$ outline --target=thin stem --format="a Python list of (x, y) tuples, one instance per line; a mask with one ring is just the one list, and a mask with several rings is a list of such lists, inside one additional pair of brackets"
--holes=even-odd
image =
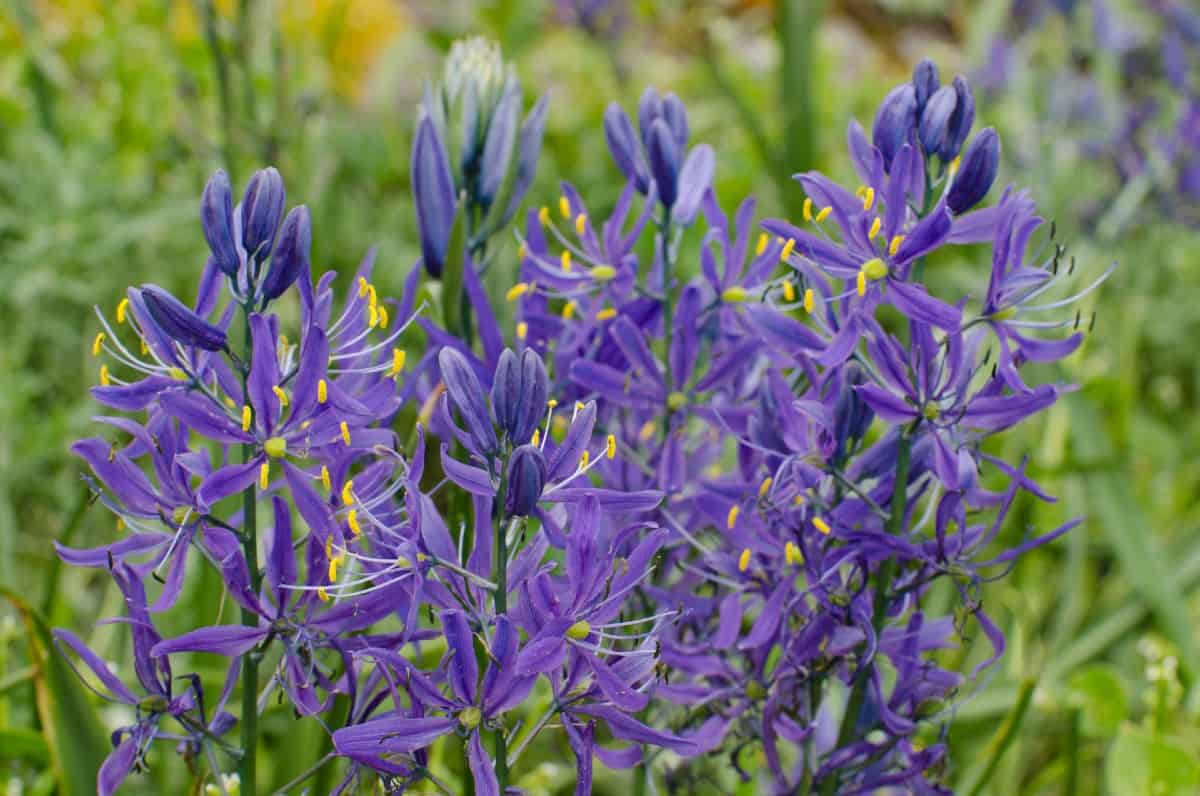
[[(497, 493), (495, 513), (495, 543), (496, 549), (494, 607), (497, 618), (505, 614), (507, 610), (507, 578), (508, 544), (504, 507), (504, 502), (507, 491), (507, 461), (501, 468), (499, 488)], [(505, 793), (508, 780), (508, 764), (505, 732), (502, 722), (493, 730), (495, 769), (500, 795)]]
[(986, 761), (978, 777), (974, 779), (969, 788), (964, 790), (968, 796), (977, 796), (990, 781), (1001, 759), (1016, 736), (1030, 705), (1036, 682), (1032, 679), (1026, 679), (1021, 684), (1016, 703), (988, 745)]
[[(907, 501), (907, 491), (912, 442), (912, 431), (917, 427), (916, 423), (902, 433), (898, 447), (890, 510), (886, 530), (889, 535), (896, 536), (901, 532)], [(857, 720), (866, 697), (867, 673), (869, 666), (862, 662), (854, 680), (838, 734), (837, 747), (842, 749), (853, 740), (857, 727)], [(887, 606), (887, 594), (896, 564), (891, 556), (880, 563), (874, 588), (873, 623), (877, 639), (886, 620)], [(832, 796), (837, 793), (840, 782), (840, 772), (834, 772), (823, 781), (821, 791), (824, 796)]]
[(223, 164), (233, 181), (235, 175), (235, 165), (233, 155), (233, 112), (229, 71), (229, 67), (220, 43), (217, 27), (217, 14), (213, 0), (200, 0), (204, 25), (204, 37), (211, 54), (217, 83), (220, 109), (222, 141), (221, 146)]
[[(239, 775), (243, 792), (251, 794), (257, 793), (256, 772), (258, 720), (257, 697), (258, 669), (261, 652), (253, 650), (244, 657), (242, 675), (242, 756), (239, 767)], [(256, 505), (256, 487), (252, 483), (243, 493), (243, 550), (249, 572), (253, 594), (259, 594), (261, 581), (257, 555)], [(252, 354), (252, 337), (250, 323), (250, 308), (247, 304), (243, 309), (245, 323), (244, 364), (242, 372), (243, 394), (246, 407), (250, 405), (248, 386), (248, 370)], [(241, 613), (242, 625), (254, 627), (258, 626), (258, 615), (244, 607)], [(242, 444), (241, 457), (243, 463), (249, 462), (254, 456), (253, 444)]]

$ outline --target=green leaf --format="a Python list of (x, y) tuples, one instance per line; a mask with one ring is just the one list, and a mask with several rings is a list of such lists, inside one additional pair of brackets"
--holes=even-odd
[(1127, 688), (1113, 666), (1098, 663), (1083, 668), (1073, 674), (1068, 681), (1069, 700), (1082, 711), (1082, 731), (1092, 737), (1110, 738), (1114, 736), (1129, 713)]
[(25, 759), (35, 764), (45, 764), (49, 754), (46, 741), (35, 731), (19, 728), (0, 728), (0, 758), (10, 760), (18, 758)]
[(447, 330), (453, 335), (461, 338), (465, 336), (463, 309), (463, 300), (464, 270), (466, 266), (466, 244), (465, 215), (467, 211), (464, 199), (460, 197), (452, 228), (442, 275), (442, 307), (443, 319)]
[(1121, 564), (1123, 573), (1150, 607), (1161, 629), (1179, 649), (1185, 668), (1193, 675), (1197, 673), (1191, 623), (1184, 593), (1176, 585), (1169, 557), (1154, 529), (1148, 527), (1145, 521), (1147, 514), (1138, 504), (1131, 488), (1129, 478), (1117, 472), (1095, 473), (1088, 478), (1088, 491), (1091, 505), (1096, 509), (1094, 515), (1106, 532), (1108, 540)]
[(1105, 777), (1108, 791), (1115, 794), (1152, 794), (1156, 796), (1192, 796), (1200, 786), (1200, 765), (1192, 755), (1176, 741), (1126, 724), (1121, 730), (1106, 757)]
[(61, 793), (70, 796), (91, 796), (96, 791), (96, 774), (110, 748), (106, 734), (85, 694), (84, 687), (53, 645), (49, 626), (38, 612), (18, 594), (4, 587), (0, 593), (11, 602), (21, 615), (25, 626), (29, 656), (37, 671), (34, 680), (36, 707), (51, 764), (56, 773)]

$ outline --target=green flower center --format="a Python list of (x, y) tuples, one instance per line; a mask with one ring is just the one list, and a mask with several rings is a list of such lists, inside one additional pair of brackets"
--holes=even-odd
[(272, 458), (280, 458), (287, 454), (287, 441), (282, 437), (276, 436), (267, 439), (263, 444), (263, 448), (266, 454)]

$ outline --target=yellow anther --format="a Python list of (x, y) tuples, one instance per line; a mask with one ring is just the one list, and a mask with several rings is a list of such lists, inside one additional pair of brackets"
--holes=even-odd
[(882, 225), (882, 219), (877, 216), (874, 220), (869, 230), (869, 238), (874, 239), (880, 232)]
[(803, 556), (798, 546), (793, 541), (788, 541), (785, 545), (785, 560), (787, 564), (797, 566), (803, 564), (804, 561)]
[(319, 403), (322, 404), (326, 403), (328, 399), (328, 386), (325, 379), (319, 379), (317, 387), (317, 398)]
[(528, 333), (528, 323), (524, 321), (521, 321), (516, 324), (515, 332), (516, 336), (519, 340), (526, 340)]
[(570, 320), (574, 315), (576, 311), (576, 305), (574, 301), (569, 301), (562, 307), (561, 316), (564, 320)]
[(322, 602), (329, 602), (331, 598), (330, 597), (326, 589), (322, 586), (317, 588), (317, 594), (319, 598)]
[(751, 550), (748, 548), (744, 548), (739, 557), (738, 562), (738, 571), (744, 573), (749, 567), (751, 560)]
[(756, 256), (760, 256), (765, 252), (770, 240), (769, 235), (765, 232), (761, 232), (758, 238), (755, 250)]
[(559, 201), (559, 209), (560, 213), (564, 219), (569, 220), (571, 217), (571, 210), (569, 200), (564, 196), (560, 196)]
[(330, 474), (327, 466), (323, 465), (321, 467), (320, 477), (322, 485), (326, 492), (330, 492), (332, 487)]
[(279, 334), (279, 344), (280, 350), (285, 351), (289, 348), (289, 342), (288, 337), (284, 334)]
[(354, 536), (358, 536), (361, 535), (362, 531), (357, 518), (357, 510), (352, 509), (347, 514), (347, 523)]
[(101, 352), (103, 343), (106, 338), (106, 334), (103, 332), (99, 332), (94, 339), (91, 349), (93, 357), (98, 357)]
[(353, 479), (348, 479), (343, 486), (341, 493), (341, 502), (347, 506), (353, 505), (354, 501), (353, 490)]
[(758, 492), (759, 499), (765, 497), (769, 491), (773, 483), (773, 478), (767, 477), (761, 482)]
[(862, 198), (864, 211), (870, 211), (874, 205), (875, 199), (875, 190), (871, 187), (867, 187)]
[(285, 438), (279, 436), (275, 436), (267, 439), (263, 444), (264, 451), (270, 458), (280, 458), (286, 455), (287, 449), (287, 443)]
[(828, 206), (823, 208), (816, 214), (815, 219), (816, 223), (821, 223), (831, 214), (832, 210), (832, 206)]
[(747, 292), (744, 287), (734, 285), (724, 290), (721, 295), (722, 301), (729, 303), (742, 303), (746, 301), (748, 297)]
[(236, 409), (236, 403), (232, 398), (228, 396), (224, 396), (223, 401), (229, 409)]
[(325, 557), (330, 560), (333, 556), (332, 548), (333, 540), (332, 536), (327, 537), (324, 546)]
[(368, 305), (368, 324), (369, 328), (375, 328), (379, 322), (379, 316), (377, 308), (375, 305)]
[(378, 301), (376, 289), (373, 284), (368, 283), (367, 289), (368, 291), (368, 302), (370, 307), (377, 307)]
[(678, 411), (687, 405), (687, 395), (680, 391), (672, 391), (667, 397), (667, 402), (668, 408), (672, 411)]
[(518, 260), (523, 260), (527, 257), (528, 253), (528, 249), (525, 243), (521, 242), (518, 247), (517, 254)]
[(733, 529), (735, 526), (740, 514), (740, 505), (735, 504), (729, 509), (726, 520), (727, 529)]
[(341, 437), (345, 445), (349, 446), (351, 443), (351, 437), (348, 425), (346, 421), (340, 421), (339, 428), (341, 433)]
[(244, 432), (249, 431), (252, 420), (252, 411), (250, 405), (243, 405), (241, 413), (241, 427)]
[(116, 320), (118, 324), (124, 324), (127, 318), (127, 314), (130, 303), (129, 298), (123, 298), (117, 306), (115, 314)]
[(341, 555), (329, 558), (328, 569), (328, 578), (331, 583), (335, 583), (338, 578), (338, 570), (341, 560)]
[(570, 250), (564, 249), (560, 256), (560, 265), (562, 269), (567, 272), (571, 271), (572, 267), (572, 258)]
[(540, 429), (534, 429), (533, 433), (531, 437), (531, 444), (535, 447), (539, 446), (540, 440)]
[(125, 522), (122, 517), (117, 517), (116, 522), (116, 531), (123, 531), (126, 526)]
[(888, 272), (888, 268), (884, 261), (880, 258), (876, 257), (864, 262), (859, 271), (864, 274), (866, 278), (872, 281), (877, 281), (887, 276)]
[(101, 364), (99, 371), (99, 377), (100, 383), (104, 386), (108, 386), (112, 383), (107, 365)]
[(803, 214), (803, 218), (805, 222), (811, 222), (813, 219), (813, 203), (811, 198), (807, 197), (804, 201), (802, 210)]
[(271, 388), (280, 403), (282, 408), (287, 408), (289, 404), (289, 401), (286, 393), (280, 386), (276, 385)]
[(861, 297), (866, 295), (866, 276), (864, 271), (860, 270), (857, 274), (856, 279), (856, 294)]
[(306, 419), (300, 423), (299, 428), (302, 432), (306, 430), (312, 425), (312, 419)]
[(404, 368), (406, 361), (406, 350), (399, 348), (393, 348), (392, 364), (389, 375), (394, 376), (398, 375)]
[(585, 449), (581, 455), (579, 467), (581, 468), (585, 468), (589, 465), (590, 461), (590, 453)]
[(574, 408), (576, 412), (582, 411), (585, 407), (585, 404), (581, 401), (576, 401)]
[(815, 517), (812, 521), (813, 526), (821, 533), (827, 535), (831, 532), (831, 528), (827, 522), (821, 517)]
[(643, 442), (649, 441), (654, 436), (656, 427), (654, 421), (648, 420), (642, 426), (639, 430), (638, 437)]
[(565, 634), (567, 638), (575, 640), (584, 640), (591, 632), (591, 628), (590, 623), (586, 620), (579, 620), (571, 625), (567, 630)]
[(380, 304), (377, 308), (379, 320), (379, 329), (386, 329), (389, 324), (389, 314), (386, 308), (386, 305)]
[(780, 258), (781, 262), (787, 262), (794, 251), (796, 243), (794, 239), (790, 238), (785, 241), (780, 254)]
[(512, 302), (529, 292), (530, 286), (528, 283), (520, 282), (511, 287), (505, 294), (506, 301)]
[(806, 312), (811, 314), (815, 308), (815, 294), (813, 288), (806, 288), (803, 298), (803, 306)]
[(269, 484), (270, 468), (268, 461), (263, 461), (259, 469), (259, 479), (258, 484), (260, 490), (266, 490)]
[(543, 205), (539, 210), (538, 217), (539, 223), (544, 226), (550, 225), (550, 216), (549, 209)]
[(369, 287), (369, 284), (364, 277), (360, 276), (358, 279), (358, 294), (359, 298), (363, 298), (367, 296)]
[(612, 266), (603, 264), (593, 267), (590, 272), (590, 275), (594, 281), (603, 282), (609, 281), (615, 278), (616, 274), (616, 269)]
[(782, 285), (783, 293), (785, 301), (790, 302), (795, 301), (795, 288), (793, 283), (789, 280), (783, 280)]
[(613, 459), (616, 454), (616, 440), (615, 435), (609, 434), (606, 439), (606, 457), (609, 459)]
[(611, 307), (603, 309), (596, 313), (596, 321), (607, 321), (617, 316), (617, 309)]
[(906, 236), (897, 234), (891, 240), (888, 249), (889, 255), (895, 256), (901, 244), (902, 244)]
[(793, 504), (797, 506), (803, 505), (805, 499), (802, 494), (798, 494), (793, 497)]
[(140, 349), (140, 353), (145, 356), (149, 351), (148, 345), (144, 337), (139, 339)]
[(580, 213), (575, 217), (575, 228), (578, 236), (583, 236), (586, 230), (587, 220), (586, 214)]
[(952, 161), (948, 168), (949, 176), (952, 177), (956, 175), (961, 165), (961, 156), (958, 156)]
[(554, 398), (547, 399), (547, 408), (551, 410), (555, 409), (559, 404), (558, 400)]

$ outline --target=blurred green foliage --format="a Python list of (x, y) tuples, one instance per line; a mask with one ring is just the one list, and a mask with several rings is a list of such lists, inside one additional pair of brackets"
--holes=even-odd
[[(422, 80), (437, 73), (441, 53), (459, 34), (480, 33), (499, 38), (530, 93), (553, 93), (546, 148), (531, 203), (553, 201), (557, 179), (570, 179), (596, 208), (610, 205), (620, 187), (603, 143), (599, 116), (614, 98), (631, 108), (646, 83), (674, 90), (688, 103), (695, 138), (718, 146), (717, 193), (728, 207), (754, 191), (764, 215), (785, 212), (790, 172), (818, 166), (851, 180), (842, 142), (849, 117), (870, 121), (875, 103), (923, 53), (940, 60), (945, 74), (977, 64), (1007, 4), (893, 0), (877, 3), (792, 1), (813, 52), (807, 73), (783, 75), (776, 4), (750, 1), (633, 3), (632, 23), (618, 41), (600, 41), (555, 23), (551, 4), (532, 0), (402, 5), (390, 0), (226, 0), (12, 0), (0, 8), (0, 517), (0, 583), (13, 598), (0, 601), (0, 781), (13, 793), (78, 793), (77, 772), (95, 770), (88, 715), (110, 728), (121, 718), (83, 694), (48, 658), (42, 623), (70, 625), (109, 658), (121, 660), (122, 630), (92, 622), (119, 613), (119, 598), (106, 579), (57, 567), (52, 540), (98, 543), (115, 535), (110, 516), (89, 508), (68, 443), (89, 430), (93, 304), (110, 313), (127, 285), (151, 281), (189, 291), (205, 255), (197, 218), (199, 190), (210, 171), (224, 164), (238, 179), (266, 160), (281, 168), (292, 201), (310, 204), (317, 266), (351, 270), (370, 244), (380, 245), (379, 290), (394, 294), (417, 256), (407, 171), (414, 115)], [(1194, 230), (1157, 219), (1134, 202), (1118, 217), (1092, 211), (1121, 186), (1052, 129), (1044, 80), (1063, 32), (1050, 26), (1007, 95), (980, 99), (979, 119), (1002, 130), (1008, 162), (1001, 178), (1030, 188), (1085, 273), (1097, 274), (1114, 259), (1122, 266), (1090, 303), (1097, 331), (1058, 374), (1082, 387), (1040, 422), (1005, 439), (1006, 456), (1031, 455), (1031, 471), (1060, 503), (1025, 503), (1010, 522), (1009, 538), (1086, 514), (1082, 528), (1022, 561), (1009, 578), (984, 586), (983, 599), (1011, 641), (1005, 660), (992, 677), (968, 684), (952, 716), (950, 782), (983, 793), (1195, 793), (1200, 786), (1199, 653), (1192, 638), (1200, 579), (1200, 415), (1195, 410), (1200, 381), (1194, 347), (1200, 331), (1200, 244)], [(328, 749), (319, 732), (298, 733), (285, 710), (264, 716), (266, 780), (279, 787)], [(573, 771), (560, 738), (535, 743), (518, 779), (534, 793), (570, 793)], [(186, 772), (160, 764), (129, 787), (130, 792), (185, 793)], [(205, 572), (179, 604), (211, 613), (221, 610), (219, 584)], [(949, 656), (964, 671), (988, 654), (981, 639)], [(940, 263), (939, 280), (989, 267), (978, 262)], [(598, 792), (627, 789), (627, 777), (610, 771), (598, 779)], [(172, 615), (163, 619), (164, 636), (195, 624), (195, 617)], [(309, 786), (327, 793), (337, 772), (328, 766)], [(199, 660), (201, 672), (218, 678), (217, 660)], [(797, 152), (812, 152), (812, 163), (791, 163)]]

